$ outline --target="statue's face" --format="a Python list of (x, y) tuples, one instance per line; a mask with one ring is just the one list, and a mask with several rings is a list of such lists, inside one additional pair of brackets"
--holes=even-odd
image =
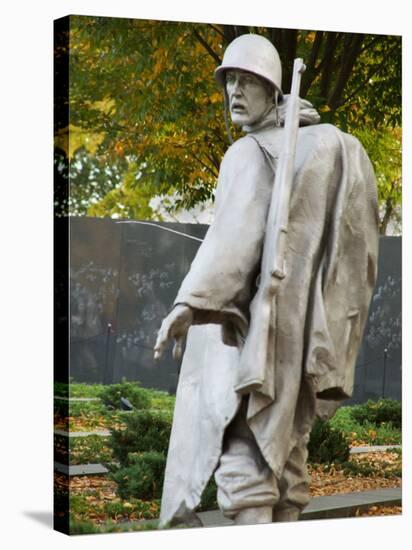
[(228, 97), (231, 117), (233, 123), (240, 126), (251, 125), (261, 120), (273, 103), (273, 97), (269, 90), (268, 85), (259, 77), (249, 72), (234, 69), (226, 71), (226, 89)]

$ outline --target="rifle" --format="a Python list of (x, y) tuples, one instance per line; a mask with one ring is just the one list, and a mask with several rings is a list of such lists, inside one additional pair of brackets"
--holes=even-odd
[(274, 350), (268, 350), (269, 329), (271, 318), (275, 318), (276, 297), (282, 280), (286, 277), (284, 262), (288, 227), (289, 209), (294, 170), (294, 163), (298, 129), (299, 125), (299, 93), (301, 76), (306, 68), (301, 58), (297, 58), (294, 62), (291, 93), (289, 97), (285, 121), (284, 135), (284, 143), (276, 172), (266, 226), (259, 287), (250, 305), (251, 321), (244, 345), (241, 351), (238, 378), (234, 389), (242, 395), (256, 390), (267, 404), (273, 401), (275, 397), (275, 373), (274, 364), (268, 365), (268, 352), (273, 356)]

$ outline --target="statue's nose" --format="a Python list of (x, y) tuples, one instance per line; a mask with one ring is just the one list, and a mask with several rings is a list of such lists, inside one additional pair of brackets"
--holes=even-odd
[(237, 79), (234, 83), (232, 93), (235, 96), (239, 96), (241, 93), (241, 88), (238, 80)]

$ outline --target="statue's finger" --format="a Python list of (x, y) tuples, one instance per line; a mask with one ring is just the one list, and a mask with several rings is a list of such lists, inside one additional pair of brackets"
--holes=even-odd
[(171, 324), (169, 318), (168, 318), (163, 319), (163, 320), (159, 330), (158, 331), (156, 343), (155, 348), (159, 342), (166, 342), (171, 336), (170, 332), (171, 330)]
[(155, 360), (159, 359), (162, 355), (168, 339), (165, 333), (161, 328), (158, 333), (158, 334), (154, 348), (154, 358)]
[(164, 347), (158, 346), (154, 348), (154, 359), (157, 360), (161, 358), (163, 354)]
[(180, 359), (182, 355), (183, 341), (183, 337), (180, 336), (175, 338), (175, 342), (172, 353), (175, 360), (180, 360)]
[(154, 352), (154, 358), (155, 360), (159, 360), (162, 357), (163, 353), (163, 349), (162, 349), (158, 348), (160, 349), (155, 349)]

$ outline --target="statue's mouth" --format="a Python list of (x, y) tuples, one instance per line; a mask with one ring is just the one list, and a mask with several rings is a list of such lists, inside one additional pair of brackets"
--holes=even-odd
[(231, 110), (233, 113), (237, 113), (242, 114), (246, 112), (246, 107), (242, 104), (238, 102), (233, 102), (231, 106)]

